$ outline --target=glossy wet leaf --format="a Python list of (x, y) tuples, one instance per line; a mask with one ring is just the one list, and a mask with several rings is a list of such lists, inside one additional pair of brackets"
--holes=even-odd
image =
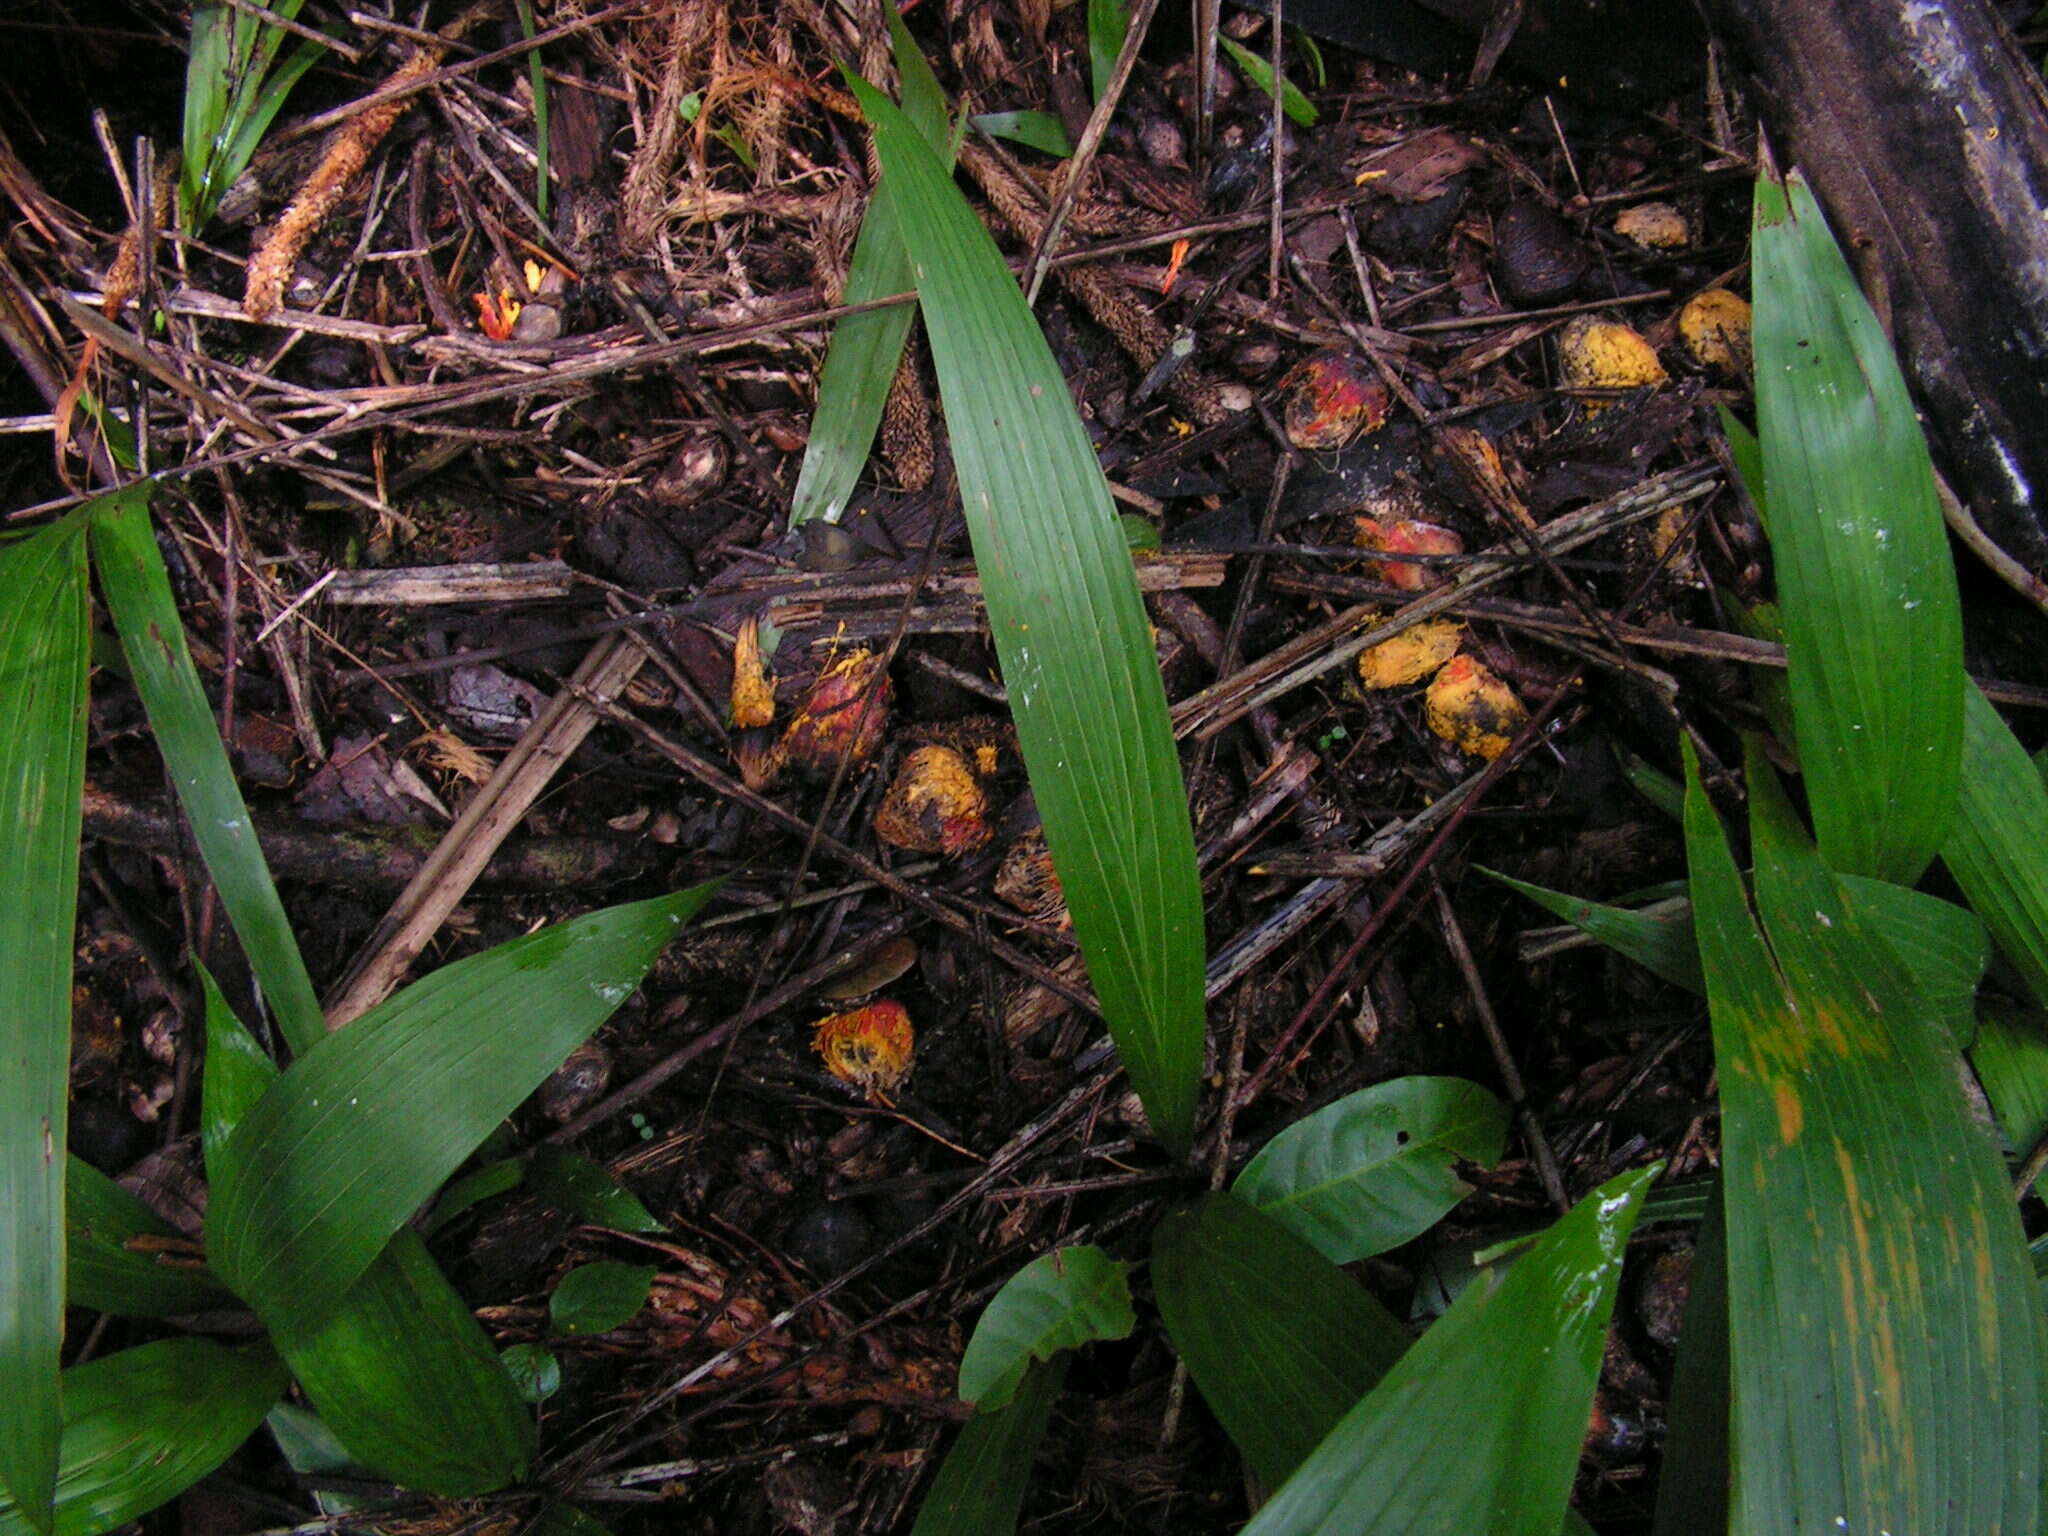
[(1125, 1267), (1096, 1247), (1084, 1245), (1057, 1250), (1030, 1263), (1007, 1281), (984, 1311), (967, 1346), (960, 1368), (959, 1397), (990, 1412), (1007, 1404), (1030, 1363), (1095, 1340), (1125, 1338), (1136, 1324)]
[(1307, 1116), (1275, 1135), (1242, 1171), (1232, 1187), (1236, 1196), (1293, 1231), (1329, 1260), (1340, 1265), (1389, 1250), (1425, 1232), (1471, 1190), (1454, 1169), (1459, 1159), (1491, 1167), (1502, 1154), (1508, 1122), (1507, 1108), (1482, 1086), (1455, 1077), (1407, 1076), (1359, 1090)]
[(1065, 1355), (1033, 1364), (1024, 1372), (1007, 1407), (978, 1411), (966, 1423), (941, 1465), (912, 1529), (911, 1536), (1006, 1536), (1015, 1529), (1037, 1449), (1042, 1440), (1069, 1363)]
[(1688, 756), (1687, 845), (1721, 1088), (1736, 1521), (1743, 1530), (2032, 1529), (2039, 1516), (2042, 1371), (2035, 1298), (2018, 1218), (1998, 1155), (1965, 1099), (1954, 1041), (1803, 835), (1769, 766), (1753, 751), (1748, 769), (1759, 933), (1741, 877)]
[[(1221, 36), (1217, 40), (1251, 84), (1270, 97), (1274, 91), (1274, 73), (1269, 59), (1260, 56), (1227, 36)], [(1313, 128), (1319, 116), (1315, 107), (1293, 83), (1282, 76), (1279, 83), (1282, 109), (1290, 121), (1303, 128)]]
[(208, 1220), (208, 1249), (216, 1270), (281, 1337), (318, 1329), (389, 1238), (515, 1107), (630, 995), (660, 951), (712, 891), (704, 886), (560, 923), (441, 968), (304, 1053), (243, 1119), (224, 1149), (230, 1158), (216, 1177)]
[(596, 1261), (578, 1266), (562, 1278), (550, 1298), (549, 1307), (553, 1328), (566, 1335), (586, 1335), (607, 1332), (631, 1321), (645, 1304), (658, 1267), (651, 1265), (637, 1266), (611, 1261)]
[(1410, 1346), (1411, 1334), (1359, 1284), (1289, 1228), (1232, 1194), (1212, 1194), (1166, 1217), (1154, 1231), (1151, 1275), (1160, 1312), (1176, 1351), (1239, 1451), (1268, 1487), (1277, 1487)]
[[(818, 400), (789, 515), (792, 528), (821, 517), (834, 522), (847, 510), (871, 447), (916, 314), (915, 306), (902, 305), (844, 317), (834, 328), (818, 381)], [(902, 233), (902, 213), (885, 180), (870, 203), (857, 236), (841, 298), (846, 305), (865, 303), (910, 290), (915, 283)], [(894, 58), (902, 84), (904, 113), (933, 152), (951, 164), (952, 153), (944, 92), (892, 6), (887, 8)]]
[(64, 1204), (73, 948), (85, 743), (88, 625), (84, 527), (76, 517), (0, 547), (0, 866), (16, 896), (0, 913), (0, 978), (5, 978), (6, 1008), (0, 1014), (0, 1380), (0, 1486), (42, 1519), (57, 1475), (60, 1410), (59, 1362), (65, 1289)]
[(2041, 855), (2048, 846), (2048, 789), (2021, 744), (1973, 682), (1966, 684), (1964, 757), (1956, 820), (1942, 849), (1942, 860), (1997, 945), (2025, 981), (2036, 1003), (2048, 1007), (2048, 863)]
[[(65, 1371), (63, 1447), (56, 1487), (55, 1529), (59, 1536), (96, 1536), (167, 1502), (215, 1469), (255, 1430), (288, 1383), (274, 1353), (260, 1345), (235, 1351), (199, 1338), (173, 1338), (113, 1353)], [(0, 1500), (0, 1536), (24, 1536), (33, 1528), (13, 1500)]]
[(1770, 505), (1768, 528), (1785, 637), (1798, 751), (1822, 855), (1836, 871), (1913, 884), (1942, 845), (1954, 814), (1963, 732), (1961, 621), (1955, 577), (1924, 435), (1885, 335), (1849, 270), (1806, 183), (1795, 171), (1782, 184), (1765, 175), (1756, 182), (1753, 239), (1756, 387), (1762, 460)]
[(903, 115), (864, 82), (851, 81), (873, 129), (885, 176), (899, 202), (934, 360), (976, 564), (1023, 757), (1075, 930), (1102, 1012), (1155, 1133), (1177, 1155), (1189, 1149), (1205, 1039), (1203, 912), (1186, 797), (1151, 633), (1114, 505), (1066, 384), (1002, 256), (944, 168)]
[(501, 1353), (500, 1362), (521, 1397), (529, 1403), (538, 1404), (553, 1396), (561, 1387), (561, 1372), (559, 1360), (552, 1351), (542, 1344), (531, 1343), (511, 1346)]
[(256, 838), (210, 706), (193, 664), (152, 528), (146, 496), (128, 495), (97, 503), (90, 517), (92, 549), (97, 577), (176, 794), (224, 908), (285, 1039), (295, 1051), (306, 1051), (326, 1033), (319, 1003)]
[(127, 1316), (163, 1317), (204, 1311), (239, 1309), (239, 1301), (188, 1254), (177, 1252), (179, 1235), (139, 1199), (74, 1154), (66, 1159), (67, 1304)]
[(1556, 1536), (1564, 1521), (1630, 1228), (1656, 1166), (1621, 1175), (1586, 1197), (1498, 1277), (1476, 1281), (1324, 1439), (1245, 1528), (1245, 1536), (1320, 1536), (1382, 1531), (1485, 1532), (1490, 1536)]

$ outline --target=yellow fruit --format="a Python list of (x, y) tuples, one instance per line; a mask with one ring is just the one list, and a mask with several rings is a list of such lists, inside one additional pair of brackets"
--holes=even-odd
[(843, 757), (850, 767), (857, 767), (872, 755), (888, 728), (892, 686), (880, 658), (863, 647), (841, 657), (819, 676), (779, 744), (783, 756), (801, 771), (817, 779), (829, 777)]
[[(1631, 327), (1592, 316), (1578, 316), (1566, 325), (1557, 343), (1563, 382), (1570, 388), (1637, 389), (1662, 385), (1668, 377), (1651, 345)], [(1612, 402), (1594, 400), (1583, 403), (1588, 414), (1596, 414)]]
[(1738, 382), (1751, 372), (1751, 307), (1741, 296), (1724, 289), (1713, 289), (1698, 294), (1683, 307), (1678, 320), (1678, 331), (1682, 344), (1697, 363)]
[(1691, 232), (1687, 221), (1677, 208), (1667, 202), (1652, 202), (1634, 206), (1622, 212), (1615, 220), (1614, 227), (1616, 233), (1645, 249), (1665, 251), (1683, 249), (1691, 243)]
[(1463, 655), (1452, 658), (1439, 672), (1425, 693), (1426, 720), (1432, 732), (1466, 753), (1491, 760), (1500, 756), (1527, 722), (1527, 711), (1506, 683), (1482, 663)]
[(1450, 620), (1436, 620), (1413, 626), (1384, 642), (1367, 648), (1358, 656), (1358, 670), (1361, 682), (1369, 690), (1383, 690), (1413, 685), (1432, 675), (1455, 655), (1463, 633), (1460, 624)]
[(910, 851), (955, 857), (985, 845), (993, 834), (985, 818), (987, 800), (964, 758), (949, 747), (932, 745), (918, 748), (905, 760), (877, 812), (874, 825), (878, 838), (888, 845)]

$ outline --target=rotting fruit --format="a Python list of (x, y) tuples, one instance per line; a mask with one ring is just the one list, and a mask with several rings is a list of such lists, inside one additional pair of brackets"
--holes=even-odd
[[(1465, 548), (1462, 538), (1453, 530), (1418, 520), (1399, 520), (1388, 524), (1367, 516), (1356, 518), (1354, 540), (1362, 548), (1390, 555), (1437, 556), (1463, 555)], [(1400, 558), (1372, 562), (1370, 568), (1376, 579), (1399, 590), (1418, 592), (1442, 585), (1448, 578), (1445, 572), (1429, 564)]]
[(1389, 391), (1368, 359), (1350, 350), (1332, 349), (1314, 354), (1295, 368), (1284, 383), (1283, 427), (1292, 446), (1309, 452), (1341, 448), (1359, 436), (1378, 430), (1385, 423), (1390, 403)]
[(1688, 354), (1701, 366), (1736, 382), (1746, 379), (1751, 371), (1751, 306), (1740, 296), (1726, 289), (1710, 289), (1694, 296), (1681, 311), (1677, 323), (1678, 335)]
[[(1565, 386), (1577, 389), (1643, 389), (1663, 385), (1668, 376), (1650, 343), (1627, 325), (1587, 315), (1576, 317), (1566, 325), (1558, 341), (1560, 368)], [(1588, 400), (1583, 406), (1589, 416), (1605, 410), (1612, 401)]]
[(958, 857), (985, 845), (993, 835), (986, 819), (987, 800), (965, 758), (947, 746), (931, 745), (915, 749), (904, 762), (876, 814), (874, 828), (881, 842), (908, 851)]
[(1527, 711), (1510, 687), (1490, 669), (1468, 655), (1451, 658), (1431, 683), (1424, 697), (1427, 725), (1436, 735), (1467, 753), (1490, 761), (1502, 755), (1528, 720)]
[(892, 688), (881, 658), (863, 647), (840, 657), (818, 677), (781, 740), (781, 750), (787, 761), (812, 778), (827, 778), (843, 763), (856, 768), (873, 756), (888, 727)]
[(815, 1026), (813, 1046), (831, 1075), (858, 1088), (872, 1098), (893, 1092), (908, 1075), (914, 1050), (914, 1032), (906, 1009), (900, 1003), (887, 999), (826, 1017)]
[(1462, 626), (1451, 620), (1434, 620), (1414, 626), (1360, 653), (1357, 664), (1361, 683), (1369, 690), (1380, 691), (1413, 685), (1432, 675), (1455, 655), (1462, 637)]

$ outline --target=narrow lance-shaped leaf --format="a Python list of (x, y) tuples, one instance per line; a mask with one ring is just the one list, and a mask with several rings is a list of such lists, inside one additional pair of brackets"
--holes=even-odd
[(1689, 906), (1662, 904), (1655, 910), (1632, 909), (1586, 900), (1525, 882), (1492, 870), (1479, 871), (1501, 882), (1599, 942), (1673, 984), (1699, 994), (1704, 989), (1692, 929)]
[(1153, 642), (1122, 533), (1097, 461), (1046, 343), (995, 245), (941, 165), (901, 114), (863, 81), (852, 79), (902, 215), (948, 421), (963, 506), (1022, 752), (1076, 934), (1106, 1020), (1155, 1132), (1178, 1155), (1189, 1148), (1204, 1048), (1203, 917), (1187, 803)]
[[(819, 378), (818, 401), (789, 516), (793, 528), (820, 516), (834, 522), (845, 511), (874, 438), (915, 317), (915, 307), (904, 305), (845, 317), (835, 326)], [(893, 196), (879, 187), (863, 218), (840, 299), (851, 306), (907, 291), (914, 284), (909, 255), (902, 237), (901, 212)], [(904, 100), (904, 112), (931, 149), (952, 162), (943, 90), (892, 5), (886, 9)]]
[(7, 1002), (0, 1014), (0, 1380), (0, 1484), (45, 1529), (57, 1474), (65, 1269), (64, 1195), (73, 936), (82, 799), (88, 641), (85, 546), (82, 523), (74, 517), (0, 549), (0, 862), (15, 896), (0, 915), (0, 972)]
[[(196, 1337), (158, 1341), (108, 1355), (66, 1371), (62, 1463), (57, 1482), (55, 1529), (59, 1536), (94, 1536), (163, 1505), (216, 1468), (250, 1435), (285, 1388), (288, 1380), (274, 1353), (266, 1345), (235, 1351)], [(31, 1528), (18, 1505), (0, 1500), (0, 1536), (25, 1536)]]
[(1508, 1123), (1507, 1107), (1481, 1086), (1458, 1078), (1409, 1076), (1356, 1091), (1310, 1115), (1274, 1136), (1241, 1172), (1233, 1187), (1236, 1195), (1303, 1238), (1328, 1260), (1341, 1265), (1391, 1249), (1425, 1232), (1471, 1190), (1453, 1167), (1459, 1158), (1490, 1167), (1502, 1154)]
[[(292, 1372), (333, 1433), (357, 1461), (407, 1488), (459, 1498), (495, 1490), (524, 1476), (532, 1450), (533, 1425), (489, 1340), (414, 1231), (402, 1228), (339, 1301), (329, 1321), (311, 1332), (285, 1331), (278, 1339)], [(217, 1183), (230, 1178), (251, 1148), (233, 1135), (280, 1075), (241, 1024), (202, 967), (207, 1000), (207, 1053), (201, 1133), (209, 1175)]]
[(563, 922), (438, 970), (303, 1054), (242, 1121), (223, 1150), (229, 1155), (215, 1179), (208, 1221), (209, 1256), (217, 1271), (284, 1340), (319, 1328), (390, 1237), (512, 1110), (630, 995), (665, 944), (714, 889), (704, 886)]
[(1366, 1531), (1486, 1532), (1490, 1536), (1556, 1536), (1564, 1522), (1629, 1232), (1658, 1165), (1618, 1176), (1580, 1202), (1496, 1280), (1477, 1280), (1316, 1448), (1245, 1529), (1245, 1536), (1345, 1536)]
[(1084, 1245), (1057, 1250), (1034, 1261), (1009, 1279), (983, 1312), (961, 1362), (959, 1396), (983, 1410), (1005, 1407), (1030, 1364), (1094, 1340), (1126, 1338), (1135, 1324), (1125, 1266), (1110, 1259), (1100, 1248)]
[(303, 1052), (326, 1033), (317, 997), (276, 891), (191, 657), (151, 526), (146, 495), (132, 495), (99, 503), (91, 517), (92, 544), (101, 588), (165, 763), (197, 844), (269, 1006), (292, 1049)]
[(1153, 1235), (1152, 1278), (1161, 1315), (1177, 1350), (1210, 1407), (1254, 1471), (1272, 1488), (1280, 1485), (1363, 1395), (1391, 1368), (1413, 1341), (1401, 1324), (1349, 1276), (1290, 1229), (1233, 1195), (1213, 1194), (1163, 1220)]
[(2039, 855), (2048, 845), (2048, 788), (2018, 740), (1974, 683), (1966, 683), (1965, 753), (1956, 819), (1941, 852), (1945, 864), (2000, 949), (2019, 972), (2037, 1003), (2048, 1008), (2048, 866)]
[(1961, 622), (1955, 577), (1924, 435), (1882, 329), (1854, 281), (1804, 180), (1795, 172), (1783, 184), (1763, 175), (1756, 181), (1754, 230), (1756, 391), (1772, 553), (1782, 612), (1797, 743), (1822, 855), (1839, 871), (1912, 884), (1941, 846), (1955, 807), (1963, 728)]
[(238, 1307), (237, 1298), (210, 1275), (192, 1264), (189, 1255), (169, 1252), (180, 1236), (137, 1197), (73, 1154), (66, 1160), (67, 1303), (124, 1316), (158, 1317)]
[(1760, 935), (1720, 827), (1688, 761), (1687, 845), (1722, 1095), (1736, 1519), (1743, 1530), (2032, 1529), (2039, 1515), (2042, 1381), (2038, 1321), (2018, 1217), (1995, 1150), (1964, 1098), (1954, 1042), (1803, 836), (1769, 766), (1753, 751), (1749, 775)]

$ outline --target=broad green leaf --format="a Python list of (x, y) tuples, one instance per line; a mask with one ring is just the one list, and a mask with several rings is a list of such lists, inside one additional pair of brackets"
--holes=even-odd
[(1190, 1147), (1205, 1038), (1203, 914), (1187, 802), (1150, 629), (1119, 523), (1091, 445), (1046, 342), (994, 243), (942, 166), (904, 117), (865, 82), (852, 80), (902, 211), (989, 621), (1024, 759), (1075, 931), (1107, 1023), (1156, 1135), (1178, 1156)]
[(216, 1176), (208, 1220), (208, 1250), (215, 1269), (282, 1339), (319, 1328), (390, 1237), (509, 1113), (630, 995), (663, 947), (714, 888), (700, 888), (605, 910), (540, 930), (434, 972), (302, 1054), (238, 1126), (224, 1149), (226, 1164)]
[(1693, 938), (1689, 906), (1660, 903), (1656, 911), (1625, 908), (1586, 900), (1537, 886), (1482, 867), (1479, 872), (1503, 883), (1582, 932), (1667, 981), (1696, 993), (1703, 991), (1697, 948)]
[(307, 1337), (287, 1336), (279, 1341), (292, 1373), (323, 1419), (356, 1459), (403, 1487), (448, 1497), (467, 1497), (501, 1488), (525, 1475), (532, 1450), (533, 1424), (489, 1339), (414, 1232), (400, 1230), (340, 1301), (327, 1324)]
[(1683, 817), (1683, 784), (1636, 754), (1617, 746), (1615, 750), (1618, 763), (1629, 784), (1653, 806), (1676, 822)]
[(550, 1319), (555, 1330), (565, 1335), (591, 1335), (609, 1331), (630, 1322), (645, 1304), (658, 1266), (636, 1266), (610, 1261), (598, 1261), (582, 1265), (565, 1275), (550, 1298)]
[(326, 1033), (317, 998), (275, 888), (191, 658), (152, 529), (146, 494), (124, 495), (97, 503), (89, 519), (98, 580), (175, 790), (224, 907), (284, 1037), (294, 1051), (305, 1052)]
[[(1218, 41), (1252, 85), (1270, 97), (1274, 91), (1274, 74), (1269, 60), (1258, 55), (1226, 36), (1220, 36)], [(1298, 126), (1305, 128), (1314, 127), (1318, 120), (1317, 110), (1301, 91), (1283, 76), (1280, 81), (1280, 100), (1285, 115)]]
[[(834, 328), (818, 383), (818, 401), (789, 516), (792, 528), (818, 517), (835, 523), (847, 508), (874, 438), (915, 317), (915, 308), (905, 305), (845, 317)], [(866, 303), (909, 290), (915, 282), (901, 227), (902, 214), (884, 179), (869, 206), (856, 241), (842, 295), (845, 305)], [(887, 8), (894, 57), (903, 88), (904, 112), (934, 153), (953, 159), (945, 98), (937, 80), (892, 6)]]
[(1029, 1365), (1006, 1408), (977, 1411), (967, 1422), (939, 1470), (912, 1529), (911, 1536), (1006, 1536), (1014, 1530), (1030, 1477), (1031, 1466), (1068, 1367), (1067, 1356)]
[(544, 1145), (535, 1150), (528, 1175), (528, 1186), (534, 1193), (587, 1224), (625, 1232), (649, 1233), (664, 1231), (663, 1224), (606, 1168), (564, 1148)]
[(1106, 91), (1129, 28), (1128, 9), (1123, 0), (1088, 0), (1088, 26), (1092, 100), (1100, 101)]
[(1491, 1167), (1502, 1154), (1508, 1123), (1507, 1107), (1481, 1086), (1455, 1077), (1407, 1076), (1356, 1091), (1302, 1119), (1273, 1137), (1240, 1173), (1233, 1187), (1236, 1196), (1291, 1230), (1333, 1263), (1343, 1264), (1389, 1250), (1424, 1233), (1471, 1190), (1454, 1169), (1459, 1158)]
[(1556, 1536), (1563, 1525), (1628, 1237), (1642, 1195), (1660, 1168), (1653, 1166), (1614, 1178), (1576, 1205), (1499, 1278), (1473, 1284), (1314, 1450), (1245, 1529), (1244, 1536), (1327, 1536), (1363, 1532), (1485, 1532), (1489, 1536)]
[(1279, 1486), (1351, 1408), (1397, 1361), (1413, 1340), (1399, 1322), (1345, 1273), (1292, 1230), (1234, 1195), (1212, 1194), (1162, 1220), (1152, 1239), (1152, 1278), (1162, 1320), (1204, 1398), (1251, 1467), (1270, 1488)]
[(1769, 766), (1752, 750), (1749, 777), (1757, 908), (1769, 940), (1753, 926), (1747, 894), (1688, 751), (1687, 845), (1722, 1098), (1736, 1521), (1741, 1530), (2032, 1530), (2039, 1516), (2042, 1371), (2036, 1309), (2019, 1222), (1998, 1156), (1965, 1100), (1953, 1038), (1927, 1012), (1908, 976), (1805, 839)]
[(2048, 866), (2041, 854), (2048, 846), (2048, 788), (2017, 739), (1973, 682), (1966, 684), (1964, 759), (1956, 819), (1942, 848), (1943, 861), (1997, 945), (2026, 982), (2035, 1002), (2048, 1007)]
[(1957, 1049), (1968, 1047), (1976, 1032), (1975, 994), (1989, 960), (1989, 940), (1984, 924), (1966, 909), (1932, 895), (1888, 883), (1847, 875), (1838, 877), (1845, 897), (1857, 910), (1874, 936), (1890, 950), (1917, 994), (1947, 1026)]
[[(401, 1229), (338, 1302), (330, 1321), (308, 1334), (282, 1332), (278, 1338), (292, 1372), (331, 1430), (355, 1459), (405, 1487), (452, 1497), (491, 1491), (523, 1475), (531, 1452), (532, 1426), (489, 1340), (412, 1230)], [(249, 1173), (240, 1163), (252, 1146), (233, 1135), (280, 1078), (278, 1069), (248, 1036), (202, 968), (208, 1006), (208, 1053), (204, 1088), (203, 1133), (209, 1175), (216, 1186)]]
[[(334, 1477), (368, 1481), (376, 1478), (374, 1470), (357, 1461), (317, 1414), (285, 1400), (274, 1405), (264, 1421), (291, 1470), (307, 1477)], [(373, 1509), (390, 1504), (393, 1499), (324, 1489), (314, 1489), (314, 1498), (322, 1514), (333, 1516)]]
[[(56, 1485), (55, 1530), (59, 1536), (96, 1536), (166, 1503), (214, 1470), (253, 1432), (288, 1384), (285, 1372), (267, 1346), (234, 1351), (199, 1338), (175, 1338), (117, 1352), (65, 1371), (62, 1457)], [(0, 1536), (24, 1536), (33, 1528), (13, 1501), (0, 1501)]]
[(986, 1307), (965, 1350), (960, 1369), (959, 1397), (985, 1412), (1007, 1405), (1029, 1365), (1095, 1340), (1126, 1338), (1135, 1325), (1126, 1268), (1096, 1247), (1083, 1245), (1059, 1250), (1038, 1258), (1011, 1277)]
[(1664, 1456), (1659, 1476), (1653, 1536), (1692, 1536), (1695, 1532), (1728, 1530), (1730, 1393), (1728, 1343), (1726, 1233), (1717, 1180), (1700, 1221), (1673, 1373)]
[(1771, 506), (1769, 532), (1783, 622), (1799, 756), (1823, 856), (1835, 871), (1913, 884), (1942, 845), (1954, 813), (1963, 734), (1961, 626), (1957, 586), (1923, 432), (1885, 336), (1844, 260), (1804, 179), (1795, 172), (1782, 184), (1765, 175), (1756, 181), (1753, 235), (1755, 372), (1762, 457)]
[(0, 865), (15, 896), (0, 916), (0, 977), (5, 979), (6, 1008), (0, 1019), (0, 1380), (0, 1483), (45, 1527), (57, 1471), (60, 1418), (59, 1364), (66, 1276), (64, 1205), (73, 946), (82, 798), (89, 635), (84, 524), (75, 517), (0, 548)]
[(1073, 153), (1064, 125), (1056, 114), (1040, 110), (1016, 110), (978, 114), (969, 121), (975, 129), (992, 137), (1009, 141), (1061, 158), (1069, 158)]
[(187, 1261), (177, 1262), (158, 1245), (174, 1242), (179, 1235), (140, 1200), (91, 1165), (73, 1155), (66, 1159), (67, 1304), (125, 1316), (161, 1317), (240, 1307), (238, 1299), (203, 1269)]
[(2048, 1015), (2038, 1010), (1987, 1006), (1980, 1012), (1978, 1034), (1970, 1053), (1972, 1064), (2011, 1145), (2022, 1153), (2036, 1145), (2048, 1130)]

